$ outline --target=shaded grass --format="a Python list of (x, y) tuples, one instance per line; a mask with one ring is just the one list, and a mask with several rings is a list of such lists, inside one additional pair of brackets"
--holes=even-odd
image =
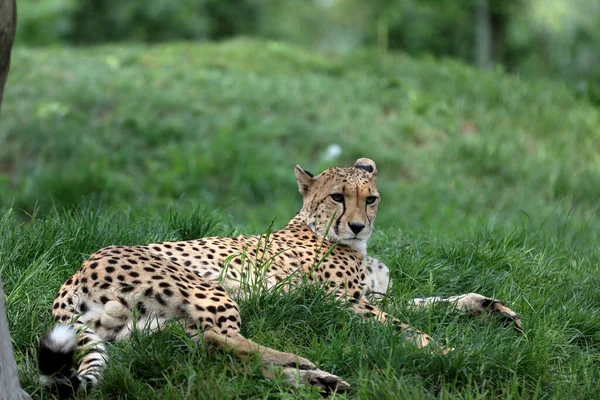
[[(397, 336), (391, 326), (364, 321), (313, 285), (303, 286), (283, 297), (275, 293), (253, 293), (241, 303), (243, 334), (262, 344), (308, 357), (323, 369), (342, 376), (353, 385), (352, 391), (340, 398), (574, 398), (597, 398), (598, 392), (600, 345), (598, 334), (598, 251), (577, 256), (568, 243), (553, 244), (546, 236), (522, 228), (510, 230), (476, 230), (450, 240), (390, 233), (377, 235), (370, 250), (390, 266), (395, 284), (380, 306), (402, 320), (433, 334), (437, 341), (456, 349), (445, 357), (414, 348)], [(17, 357), (25, 387), (37, 397), (49, 397), (36, 385), (35, 347), (41, 334), (51, 325), (50, 305), (56, 290), (90, 252), (109, 244), (127, 244), (183, 239), (190, 231), (225, 235), (228, 229), (202, 210), (186, 218), (172, 214), (153, 220), (133, 212), (100, 210), (86, 207), (21, 223), (12, 212), (5, 213), (0, 225), (0, 273), (4, 276), (9, 319)], [(291, 391), (280, 382), (267, 381), (259, 374), (257, 364), (241, 365), (225, 354), (194, 344), (176, 323), (157, 335), (134, 335), (133, 340), (111, 346), (111, 361), (101, 385), (88, 396), (95, 398), (321, 398), (313, 389), (305, 388)], [(412, 297), (464, 293), (475, 291), (505, 300), (509, 306), (522, 314), (526, 332), (523, 336), (496, 322), (449, 313), (446, 306), (437, 306), (425, 312), (406, 309), (406, 300)], [(410, 247), (397, 246), (410, 241)]]

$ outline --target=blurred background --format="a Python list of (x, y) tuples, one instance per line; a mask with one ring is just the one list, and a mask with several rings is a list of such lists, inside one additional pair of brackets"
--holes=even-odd
[(585, 0), (386, 0), (363, 1), (359, 0), (184, 0), (176, 3), (168, 0), (131, 0), (117, 3), (107, 0), (20, 0), (18, 43), (31, 46), (62, 45), (88, 45), (112, 42), (144, 42), (153, 43), (177, 40), (220, 40), (242, 35), (259, 37), (294, 43), (327, 51), (346, 52), (365, 47), (376, 47), (382, 51), (399, 50), (409, 54), (456, 58), (471, 64), (484, 66), (499, 65), (512, 73), (530, 76), (545, 76), (568, 81), (575, 90), (600, 101), (600, 2)]
[(274, 216), (281, 225), (301, 206), (292, 171), (296, 162), (314, 173), (335, 164), (350, 165), (357, 157), (371, 157), (380, 165), (383, 202), (381, 226), (424, 230), (460, 230), (470, 226), (503, 226), (524, 223), (551, 227), (593, 240), (600, 231), (596, 210), (600, 194), (599, 135), (600, 79), (600, 2), (587, 0), (198, 0), (128, 0), (18, 0), (18, 35), (0, 128), (0, 199), (2, 207), (12, 207), (25, 214), (72, 207), (86, 202), (158, 213), (169, 207), (182, 210), (199, 205), (223, 214), (226, 220), (251, 230), (265, 226)]

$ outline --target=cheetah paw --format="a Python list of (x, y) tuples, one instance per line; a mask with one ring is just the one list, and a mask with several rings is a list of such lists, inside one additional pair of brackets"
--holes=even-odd
[(480, 315), (485, 313), (491, 316), (498, 316), (505, 326), (513, 325), (514, 329), (522, 333), (523, 329), (519, 315), (499, 301), (494, 299), (490, 298), (474, 293), (469, 293), (457, 301), (457, 306), (462, 309), (469, 312), (474, 315)]
[[(306, 385), (318, 388), (323, 394), (338, 393), (344, 393), (350, 386), (350, 384), (339, 377), (319, 369), (300, 370), (295, 368), (285, 367), (280, 370), (281, 375), (288, 384), (293, 387), (296, 388), (302, 385)], [(268, 373), (274, 377), (275, 375), (271, 369)]]
[(509, 326), (512, 324), (515, 330), (521, 333), (524, 332), (519, 315), (499, 301), (491, 299), (485, 299), (490, 302), (488, 312), (491, 315), (496, 315), (502, 322), (505, 326)]

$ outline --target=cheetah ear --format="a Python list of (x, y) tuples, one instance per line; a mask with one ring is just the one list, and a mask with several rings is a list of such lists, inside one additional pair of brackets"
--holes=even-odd
[(378, 171), (377, 170), (375, 162), (370, 159), (366, 158), (358, 158), (355, 163), (354, 168), (360, 169), (370, 174), (374, 177), (377, 176)]
[(304, 169), (299, 165), (296, 165), (294, 171), (297, 180), (299, 191), (304, 197), (307, 194), (314, 181), (314, 175), (308, 171)]

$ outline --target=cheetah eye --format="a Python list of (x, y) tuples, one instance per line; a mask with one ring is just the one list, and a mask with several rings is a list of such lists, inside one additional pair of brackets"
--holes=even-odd
[(376, 196), (368, 196), (366, 199), (366, 203), (369, 205), (374, 204), (376, 202), (377, 198)]
[(344, 201), (344, 195), (340, 193), (335, 193), (331, 195), (331, 198), (336, 202), (340, 203)]

